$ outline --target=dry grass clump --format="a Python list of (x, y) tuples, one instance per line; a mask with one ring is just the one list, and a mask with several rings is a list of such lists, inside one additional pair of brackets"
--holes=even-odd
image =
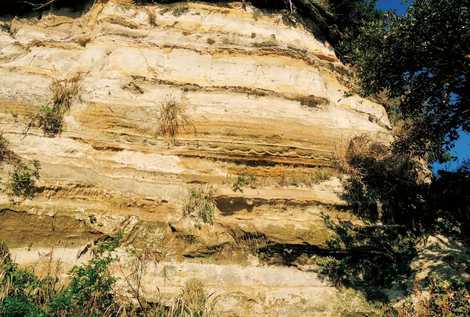
[(211, 296), (206, 291), (203, 282), (197, 279), (188, 280), (178, 296), (174, 300), (168, 311), (161, 316), (170, 317), (205, 317), (216, 316), (214, 307), (216, 303), (216, 297), (211, 301)]
[(359, 160), (365, 160), (370, 159), (379, 160), (383, 159), (388, 155), (390, 155), (390, 150), (385, 144), (373, 141), (368, 135), (359, 135), (340, 145), (336, 147), (336, 152), (333, 159), (337, 169), (346, 174), (353, 174), (356, 172), (352, 165)]
[(231, 235), (235, 241), (235, 245), (236, 249), (244, 254), (251, 255), (255, 255), (253, 256), (259, 255), (259, 250), (268, 246), (270, 242), (265, 235), (261, 234), (251, 233), (238, 234), (232, 231)]
[(1, 132), (0, 133), (0, 162), (4, 161), (6, 159), (9, 152), (8, 147), (9, 147), (9, 143), (7, 139), (5, 138)]
[(148, 15), (148, 20), (150, 25), (153, 26), (157, 26), (157, 22), (155, 10), (149, 9), (151, 8), (146, 8), (146, 11)]
[(167, 99), (160, 103), (159, 115), (158, 118), (159, 122), (159, 126), (158, 133), (166, 138), (170, 144), (176, 144), (176, 139), (179, 134), (184, 130), (186, 126), (190, 125), (190, 122), (186, 114), (185, 115), (186, 107), (182, 103), (178, 102), (172, 97), (168, 97)]
[(214, 193), (214, 189), (209, 186), (201, 186), (201, 187), (191, 190), (184, 204), (183, 209), (183, 215), (191, 218), (195, 220), (198, 225), (207, 224), (213, 224), (214, 215), (216, 208)]
[(68, 79), (60, 80), (54, 80), (51, 85), (50, 89), (52, 93), (52, 105), (59, 110), (64, 112), (69, 110), (72, 102), (74, 98), (78, 95), (80, 88), (80, 83), (81, 75), (77, 74), (72, 77)]
[(291, 186), (302, 186), (311, 187), (314, 185), (319, 184), (323, 182), (338, 174), (333, 169), (329, 168), (315, 168), (317, 169), (303, 171), (300, 173), (293, 171), (291, 175), (283, 174), (281, 176), (278, 180), (278, 185), (282, 187)]
[(54, 80), (51, 84), (49, 88), (52, 94), (51, 102), (41, 107), (37, 115), (32, 120), (24, 133), (26, 134), (31, 126), (36, 126), (41, 128), (44, 134), (44, 135), (52, 137), (61, 133), (63, 128), (63, 118), (65, 114), (70, 108), (74, 98), (78, 95), (80, 88), (80, 82), (81, 76), (78, 74), (70, 78), (62, 80)]
[(11, 263), (11, 255), (8, 246), (2, 241), (0, 241), (0, 267), (2, 267), (2, 265), (9, 263)]
[(205, 311), (208, 297), (206, 292), (204, 288), (204, 284), (198, 279), (192, 279), (187, 281), (184, 288), (181, 293), (180, 298), (181, 300), (189, 310), (197, 314), (197, 315), (201, 315)]

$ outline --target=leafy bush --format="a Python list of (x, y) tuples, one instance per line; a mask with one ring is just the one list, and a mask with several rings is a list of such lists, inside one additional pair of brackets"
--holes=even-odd
[(188, 198), (187, 198), (183, 207), (183, 215), (188, 216), (196, 220), (197, 224), (199, 225), (203, 223), (212, 224), (216, 207), (213, 188), (206, 186), (204, 187), (200, 187), (190, 191)]
[(31, 272), (20, 268), (14, 263), (11, 260), (8, 249), (2, 241), (0, 249), (3, 255), (0, 259), (0, 315), (5, 316), (29, 316), (33, 317), (42, 316), (46, 316), (45, 312), (40, 307), (41, 304), (50, 300), (49, 294), (53, 294), (54, 292), (45, 291), (45, 285), (44, 281), (38, 278)]
[(74, 267), (70, 273), (71, 280), (66, 287), (59, 287), (59, 280), (57, 276), (47, 276), (43, 278), (36, 277), (32, 272), (20, 268), (11, 261), (8, 249), (4, 243), (0, 243), (0, 316), (32, 316), (117, 316), (118, 308), (112, 288), (116, 280), (108, 273), (108, 267), (115, 259), (109, 254), (119, 243), (119, 236), (98, 244), (95, 256), (86, 264)]
[(40, 176), (39, 172), (40, 168), (40, 165), (38, 161), (33, 161), (32, 165), (28, 165), (21, 162), (15, 165), (13, 170), (10, 175), (10, 178), (8, 186), (9, 192), (12, 196), (27, 198), (32, 198), (36, 192), (36, 183)]
[(342, 58), (349, 62), (351, 61), (352, 54), (354, 47), (352, 44), (354, 39), (361, 33), (361, 29), (367, 24), (377, 20), (382, 16), (382, 13), (376, 9), (376, 0), (328, 0), (328, 8), (335, 18), (335, 23), (339, 32), (338, 41), (337, 39), (336, 47)]
[(49, 306), (52, 315), (64, 316), (62, 315), (83, 316), (98, 316), (106, 314), (111, 315), (116, 312), (118, 308), (113, 295), (112, 288), (117, 279), (111, 277), (108, 271), (108, 267), (114, 259), (110, 256), (103, 257), (99, 256), (92, 259), (89, 263), (79, 267), (74, 267), (71, 273), (71, 280), (68, 286), (53, 299)]
[(56, 108), (46, 105), (41, 107), (37, 116), (38, 124), (41, 128), (45, 136), (54, 136), (61, 133), (63, 125), (62, 113), (58, 112)]

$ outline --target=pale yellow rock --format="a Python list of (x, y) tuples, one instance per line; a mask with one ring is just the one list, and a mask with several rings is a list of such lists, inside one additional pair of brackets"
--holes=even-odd
[[(198, 277), (212, 290), (225, 295), (221, 308), (227, 316), (340, 316), (346, 306), (349, 313), (367, 310), (359, 298), (337, 290), (311, 272), (304, 272), (294, 267), (264, 266), (251, 258), (239, 260), (242, 241), (255, 237), (270, 246), (289, 245), (325, 249), (333, 233), (325, 225), (321, 214), (325, 213), (336, 219), (359, 221), (346, 211), (347, 205), (341, 197), (342, 187), (338, 172), (314, 185), (308, 181), (318, 168), (329, 171), (351, 138), (364, 133), (384, 143), (390, 140), (390, 126), (384, 107), (355, 95), (348, 97), (348, 69), (339, 60), (332, 49), (302, 27), (283, 24), (281, 14), (266, 14), (237, 3), (221, 6), (198, 3), (142, 6), (124, 5), (112, 1), (98, 4), (77, 17), (52, 12), (39, 19), (6, 21), (9, 27), (0, 27), (0, 130), (10, 143), (11, 150), (23, 160), (38, 160), (41, 164), (40, 190), (34, 198), (13, 203), (5, 193), (0, 194), (0, 239), (6, 240), (18, 262), (25, 265), (41, 262), (50, 249), (69, 268), (87, 257), (78, 256), (87, 244), (104, 234), (110, 235), (120, 230), (126, 231), (125, 244), (165, 251), (164, 262), (148, 272), (148, 297), (154, 296), (156, 286), (169, 299), (189, 277)], [(57, 137), (45, 137), (39, 128), (32, 127), (25, 136), (24, 131), (41, 106), (50, 102), (52, 94), (49, 88), (52, 81), (70, 78), (80, 73), (80, 89), (64, 119), (64, 131)], [(194, 230), (187, 226), (182, 211), (184, 199), (192, 187), (208, 183), (214, 187), (217, 208), (213, 224)], [(189, 123), (177, 136), (174, 146), (159, 132), (160, 103), (168, 98), (182, 104)], [(256, 183), (234, 192), (237, 175), (256, 176)], [(1, 180), (4, 186), (11, 166), (5, 163), (1, 167)], [(161, 270), (168, 270), (170, 282), (165, 282)]]

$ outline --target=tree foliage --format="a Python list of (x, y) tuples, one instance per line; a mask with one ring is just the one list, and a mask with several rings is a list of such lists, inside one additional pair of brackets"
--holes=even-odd
[(340, 56), (346, 61), (351, 62), (351, 55), (353, 48), (354, 39), (358, 37), (362, 30), (367, 24), (380, 19), (384, 14), (376, 9), (376, 0), (329, 0), (329, 9), (335, 19), (335, 24), (338, 29), (337, 41), (332, 41), (336, 49)]
[(416, 0), (404, 17), (389, 13), (382, 19), (372, 21), (365, 26), (353, 43), (353, 60), (358, 66), (362, 89), (365, 94), (374, 94), (386, 90), (390, 97), (399, 99), (399, 112), (403, 118), (404, 132), (395, 143), (395, 150), (399, 152), (424, 157), (430, 161), (445, 161), (448, 157), (447, 152), (458, 137), (459, 130), (470, 131), (470, 86), (469, 82), (470, 62), (470, 0)]

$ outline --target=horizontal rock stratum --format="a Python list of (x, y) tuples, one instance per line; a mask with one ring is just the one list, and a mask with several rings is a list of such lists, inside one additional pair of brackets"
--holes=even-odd
[[(346, 312), (363, 312), (367, 309), (358, 295), (348, 290), (338, 290), (301, 265), (298, 259), (285, 259), (285, 253), (293, 252), (301, 257), (317, 252), (330, 252), (328, 242), (333, 234), (324, 223), (323, 215), (355, 221), (341, 195), (341, 174), (335, 170), (335, 162), (353, 136), (367, 134), (378, 141), (390, 138), (390, 124), (382, 106), (350, 93), (350, 70), (338, 60), (333, 50), (301, 26), (286, 23), (281, 14), (264, 12), (235, 2), (221, 6), (196, 3), (142, 6), (120, 5), (112, 2), (97, 4), (82, 14), (59, 11), (33, 18), (0, 20), (0, 130), (9, 142), (11, 151), (23, 161), (39, 160), (41, 167), (38, 193), (31, 199), (13, 199), (3, 191), (0, 197), (0, 240), (6, 240), (18, 262), (25, 265), (44, 262), (50, 252), (62, 261), (65, 270), (87, 258), (77, 256), (91, 241), (120, 230), (125, 233), (125, 244), (158, 253), (158, 260), (146, 272), (145, 293), (150, 298), (159, 292), (170, 297), (190, 278), (196, 277), (221, 298), (219, 308), (223, 316), (340, 316)], [(53, 99), (53, 82), (73, 80), (79, 87), (65, 115), (62, 132), (55, 136), (45, 135), (39, 127), (30, 124), (43, 106)], [(190, 189), (207, 183), (213, 187), (217, 209), (212, 225), (195, 226), (183, 216), (183, 205)], [(185, 123), (173, 141), (161, 133), (162, 105), (169, 100), (184, 109)], [(4, 188), (12, 168), (9, 164), (1, 163), (1, 180)], [(251, 254), (261, 249), (272, 257), (262, 260)], [(237, 182), (251, 180), (242, 188), (236, 188)]]

